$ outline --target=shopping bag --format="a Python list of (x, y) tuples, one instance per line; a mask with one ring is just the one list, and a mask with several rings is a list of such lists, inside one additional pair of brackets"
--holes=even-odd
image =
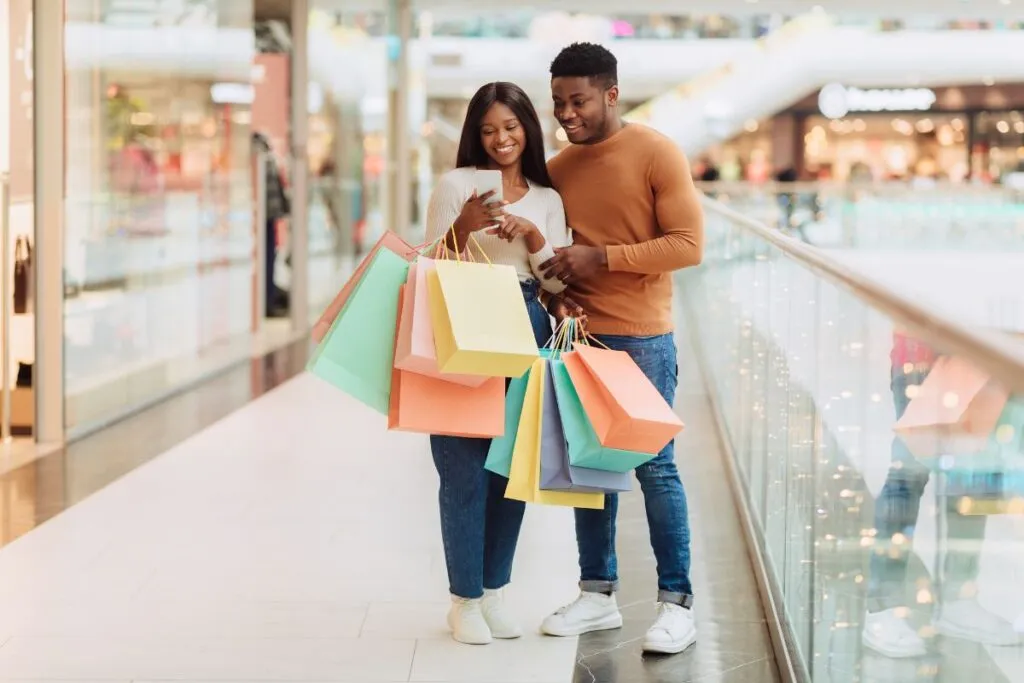
[[(498, 377), (487, 379), (478, 387), (469, 387), (395, 368), (392, 375), (388, 428), (393, 430), (462, 437), (491, 438), (502, 434), (505, 427), (505, 379)], [(404, 297), (400, 296), (399, 320), (404, 313)], [(406, 284), (400, 290), (408, 290)]]
[(541, 421), (544, 396), (543, 385), (545, 381), (547, 360), (539, 357), (530, 368), (523, 408), (518, 427), (506, 493), (507, 498), (534, 503), (592, 509), (604, 509), (604, 495), (599, 493), (587, 493), (552, 491), (542, 491), (539, 486), (541, 459)]
[(521, 377), (510, 380), (505, 396), (504, 413), (504, 431), (502, 435), (492, 440), (485, 463), (485, 469), (496, 474), (507, 478), (509, 476), (518, 427), (524, 404), (528, 378), (528, 373)]
[(407, 261), (413, 261), (418, 254), (418, 250), (390, 231), (386, 231), (357, 267), (349, 279), (331, 303), (326, 308), (312, 330), (312, 338), (318, 344), (323, 341), (335, 320), (342, 310), (355, 288), (361, 280), (365, 271), (380, 249), (386, 249), (400, 256)]
[(947, 454), (960, 455), (984, 451), (1008, 400), (1008, 391), (985, 373), (967, 361), (953, 356), (943, 356), (938, 359), (907, 405), (906, 409), (893, 428), (915, 456), (924, 458)]
[(630, 473), (619, 473), (573, 466), (569, 462), (566, 439), (559, 413), (559, 405), (555, 398), (554, 367), (562, 365), (560, 360), (553, 358), (548, 363), (544, 386), (545, 393), (542, 406), (541, 423), (541, 450), (540, 489), (547, 491), (569, 491), (611, 493), (626, 492), (632, 489)]
[(418, 258), (410, 268), (408, 280), (403, 299), (402, 314), (398, 327), (397, 344), (394, 368), (473, 387), (478, 387), (488, 381), (488, 377), (477, 375), (444, 374), (439, 372), (427, 291), (426, 275), (434, 270), (434, 260), (426, 258)]
[(400, 291), (407, 278), (409, 262), (389, 249), (378, 249), (348, 296), (347, 300), (323, 341), (319, 344), (307, 366), (310, 372), (345, 392), (384, 415), (388, 415), (392, 378), (393, 359)]
[(520, 377), (529, 369), (539, 353), (517, 275), (514, 267), (438, 259), (433, 273), (427, 274), (428, 292), (439, 370), (446, 373), (509, 377)]
[(657, 389), (627, 353), (594, 347), (583, 343), (574, 343), (572, 352), (561, 355), (600, 444), (606, 447), (653, 454), (660, 452), (683, 428), (683, 423)]
[(581, 362), (571, 353), (563, 354), (560, 362), (551, 364), (551, 372), (560, 416), (567, 443), (569, 461), (570, 465), (614, 472), (628, 472), (654, 458), (654, 454), (605, 447), (600, 444), (596, 433), (587, 416), (566, 366), (566, 362)]

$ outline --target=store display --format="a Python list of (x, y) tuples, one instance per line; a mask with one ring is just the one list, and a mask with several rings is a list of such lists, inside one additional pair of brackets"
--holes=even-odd
[(27, 237), (17, 237), (14, 253), (14, 281), (13, 292), (14, 314), (19, 315), (29, 312), (31, 301), (32, 248)]

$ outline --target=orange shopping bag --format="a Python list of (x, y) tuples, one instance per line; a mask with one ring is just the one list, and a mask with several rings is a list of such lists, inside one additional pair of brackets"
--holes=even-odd
[(384, 248), (390, 250), (408, 261), (413, 261), (418, 254), (418, 250), (403, 240), (396, 234), (390, 231), (386, 231), (371, 249), (333, 300), (325, 310), (313, 328), (312, 333), (313, 340), (319, 344), (326, 336), (334, 321), (340, 313), (371, 262), (379, 249)]
[[(503, 435), (505, 427), (505, 379), (500, 377), (488, 378), (478, 387), (471, 387), (396, 368), (392, 375), (388, 428), (392, 430), (462, 437), (491, 438)], [(404, 285), (399, 296), (399, 319), (401, 321), (409, 285)]]
[(915, 456), (924, 457), (977, 453), (985, 450), (1008, 400), (1008, 392), (988, 375), (967, 361), (956, 357), (944, 356), (938, 359), (925, 379), (911, 398), (902, 416), (893, 428)]
[(573, 351), (562, 355), (562, 360), (570, 375), (584, 409), (594, 428), (600, 444), (605, 447), (649, 454), (658, 454), (683, 428), (683, 423), (653, 384), (627, 353), (576, 343)]
[(398, 324), (397, 343), (394, 368), (396, 369), (471, 387), (479, 387), (490, 379), (485, 376), (442, 373), (438, 370), (438, 363), (428, 297), (427, 278), (434, 269), (434, 261), (427, 258), (418, 258), (410, 268), (408, 280), (403, 297), (402, 314)]

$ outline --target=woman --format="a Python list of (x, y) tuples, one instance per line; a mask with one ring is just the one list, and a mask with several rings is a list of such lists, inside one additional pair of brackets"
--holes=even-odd
[[(477, 254), (476, 245), (465, 249), (473, 238), (491, 262), (515, 266), (538, 345), (546, 344), (552, 333), (550, 317), (538, 297), (542, 288), (551, 293), (550, 312), (560, 318), (579, 308), (558, 294), (565, 288), (559, 280), (544, 280), (538, 267), (554, 255), (554, 247), (566, 246), (570, 240), (561, 199), (552, 187), (546, 166), (540, 121), (527, 95), (515, 84), (500, 82), (483, 85), (470, 102), (459, 145), (456, 168), (440, 177), (427, 209), (427, 240), (445, 239), (446, 246)], [(502, 589), (509, 583), (514, 554), (524, 512), (524, 503), (504, 498), (507, 480), (483, 469), (490, 440), (432, 435), (431, 447), (440, 482), (439, 498), (443, 541), (453, 605), (447, 619), (454, 639), (466, 644), (488, 644), (494, 638), (518, 638), (522, 632), (504, 607)], [(476, 171), (489, 169), (501, 171), (503, 202), (490, 201), (494, 192), (476, 193)]]

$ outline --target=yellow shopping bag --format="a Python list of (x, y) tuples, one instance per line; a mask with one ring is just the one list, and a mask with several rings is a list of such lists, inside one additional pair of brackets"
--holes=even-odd
[(536, 359), (532, 366), (527, 384), (526, 394), (516, 437), (506, 494), (506, 498), (532, 503), (590, 509), (604, 509), (605, 494), (553, 491), (540, 490), (541, 446), (541, 423), (544, 400), (555, 400), (554, 396), (545, 396), (543, 389), (546, 381), (547, 363), (545, 359)]
[(428, 293), (439, 372), (494, 377), (521, 377), (538, 357), (539, 353), (516, 270), (511, 266), (438, 259), (432, 273), (428, 274)]

